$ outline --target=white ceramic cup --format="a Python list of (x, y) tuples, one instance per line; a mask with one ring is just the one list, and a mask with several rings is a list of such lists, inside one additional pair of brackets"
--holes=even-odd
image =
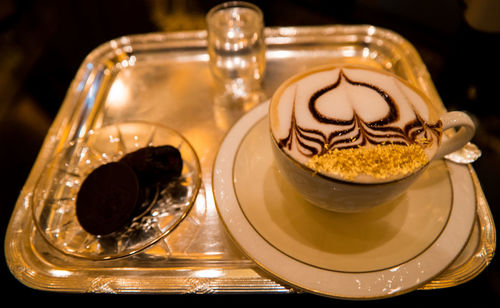
[[(283, 82), (271, 98), (269, 110), (270, 132), (274, 156), (281, 174), (303, 197), (311, 203), (327, 210), (346, 213), (359, 212), (391, 201), (403, 194), (414, 181), (424, 172), (429, 163), (461, 148), (473, 137), (475, 130), (474, 123), (467, 114), (457, 111), (440, 114), (435, 111), (425, 95), (402, 79), (390, 73), (372, 68), (356, 66), (322, 66), (298, 74)], [(346, 178), (339, 175), (312, 169), (307, 162), (315, 151), (320, 153), (322, 147), (329, 148), (340, 147), (352, 143), (351, 148), (373, 146), (385, 139), (385, 144), (396, 143), (404, 139), (409, 144), (422, 141), (422, 136), (426, 136), (425, 154), (427, 159), (422, 165), (402, 175), (378, 178), (361, 174), (353, 178)], [(454, 134), (443, 134), (447, 129), (459, 129)], [(329, 140), (323, 144), (318, 140)]]

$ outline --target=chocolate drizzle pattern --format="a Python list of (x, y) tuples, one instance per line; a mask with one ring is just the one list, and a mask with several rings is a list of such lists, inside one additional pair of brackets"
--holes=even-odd
[[(369, 144), (375, 145), (392, 144), (407, 145), (419, 143), (424, 145), (428, 142), (433, 142), (434, 138), (439, 140), (442, 124), (440, 120), (433, 124), (425, 121), (413, 107), (415, 118), (401, 127), (395, 124), (400, 118), (400, 112), (397, 105), (391, 95), (382, 89), (372, 84), (353, 80), (346, 75), (341, 68), (337, 80), (312, 94), (308, 101), (308, 110), (316, 122), (332, 127), (329, 131), (310, 128), (299, 125), (296, 115), (295, 106), (295, 101), (293, 102), (290, 128), (286, 137), (278, 140), (279, 147), (291, 150), (293, 142), (296, 142), (298, 152), (307, 157), (324, 154), (331, 149), (355, 148)], [(354, 110), (352, 118), (348, 120), (333, 118), (321, 113), (317, 106), (318, 99), (330, 91), (335, 91), (344, 82), (354, 86), (364, 87), (377, 93), (385, 102), (389, 108), (387, 114), (381, 118), (371, 122), (365, 121)], [(331, 101), (327, 104), (335, 104), (335, 101)]]

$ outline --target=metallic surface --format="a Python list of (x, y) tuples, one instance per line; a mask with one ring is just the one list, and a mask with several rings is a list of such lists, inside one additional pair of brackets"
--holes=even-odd
[[(214, 85), (208, 67), (208, 56), (206, 52), (206, 31), (166, 33), (159, 33), (122, 37), (102, 45), (89, 54), (78, 71), (19, 197), (7, 231), (5, 252), (8, 265), (15, 277), (24, 284), (35, 289), (59, 291), (109, 293), (208, 293), (231, 292), (294, 292), (291, 288), (264, 273), (232, 243), (220, 221), (214, 204), (211, 183), (212, 169), (218, 146), (234, 121), (241, 115), (238, 111), (215, 107), (212, 102)], [(144, 120), (162, 123), (179, 131), (191, 142), (199, 157), (202, 170), (202, 185), (195, 206), (186, 220), (189, 224), (182, 224), (164, 240), (144, 252), (122, 259), (98, 262), (67, 256), (52, 249), (37, 232), (29, 214), (30, 200), (34, 184), (46, 162), (73, 140), (86, 134), (89, 130), (109, 124), (133, 120)], [(266, 28), (267, 68), (264, 80), (264, 90), (268, 98), (281, 82), (297, 72), (310, 67), (340, 60), (359, 61), (391, 71), (419, 88), (430, 97), (439, 111), (444, 109), (425, 66), (411, 44), (394, 32), (370, 26), (327, 26), (323, 27)], [(475, 181), (478, 211), (477, 226), (463, 255), (453, 266), (423, 288), (436, 288), (452, 286), (473, 278), (491, 261), (496, 243), (494, 226), (488, 206), (478, 181)]]

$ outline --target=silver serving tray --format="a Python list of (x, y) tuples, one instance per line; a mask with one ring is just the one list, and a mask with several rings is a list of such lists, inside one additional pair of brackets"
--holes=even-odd
[[(207, 64), (206, 31), (158, 33), (122, 37), (103, 44), (88, 55), (77, 72), (59, 112), (48, 133), (38, 157), (17, 201), (6, 235), (5, 253), (9, 269), (19, 281), (34, 289), (63, 292), (130, 293), (231, 293), (252, 292), (281, 293), (296, 292), (290, 287), (265, 273), (232, 242), (217, 214), (212, 188), (212, 170), (218, 147), (237, 116), (213, 105), (213, 83)], [(133, 120), (158, 122), (176, 129), (190, 141), (199, 156), (202, 170), (202, 186), (191, 212), (177, 229), (155, 245), (141, 252), (125, 258), (103, 261), (95, 261), (69, 256), (57, 251), (42, 238), (35, 228), (30, 211), (31, 197), (36, 181), (47, 162), (72, 141), (86, 134), (89, 130), (110, 124)], [(395, 73), (419, 88), (428, 95), (438, 108), (445, 110), (427, 70), (419, 55), (411, 44), (394, 32), (362, 24), (357, 26), (289, 27), (266, 29), (267, 67), (264, 83), (264, 91), (269, 98), (279, 84), (293, 74), (310, 67), (338, 60), (361, 61)], [(474, 170), (469, 166), (475, 187), (477, 203), (477, 220), (469, 241), (455, 262), (421, 289), (431, 289), (454, 286), (474, 278), (490, 263), (496, 244), (494, 221)]]

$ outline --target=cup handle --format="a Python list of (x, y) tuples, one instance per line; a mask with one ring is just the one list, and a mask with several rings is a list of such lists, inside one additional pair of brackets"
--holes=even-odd
[(475, 126), (472, 120), (466, 113), (458, 111), (454, 111), (443, 114), (440, 119), (442, 123), (442, 127), (443, 135), (446, 130), (453, 128), (458, 128), (458, 131), (454, 134), (445, 139), (442, 139), (441, 144), (435, 155), (433, 159), (441, 159), (446, 155), (453, 152), (458, 150), (467, 144), (471, 140), (474, 135), (475, 131)]

